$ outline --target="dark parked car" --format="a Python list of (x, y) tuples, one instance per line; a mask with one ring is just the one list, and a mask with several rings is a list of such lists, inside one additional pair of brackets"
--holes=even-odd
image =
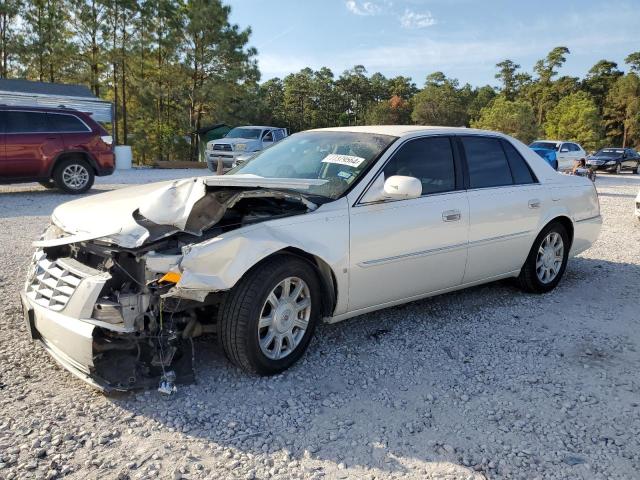
[(38, 182), (48, 188), (57, 187), (68, 193), (81, 193), (87, 191), (93, 184), (95, 175), (101, 176), (111, 174), (115, 167), (111, 135), (87, 114), (71, 109), (18, 107), (0, 106), (0, 183)]
[(640, 155), (633, 148), (603, 148), (593, 155), (588, 157), (586, 164), (593, 170), (601, 170), (619, 174), (624, 170), (631, 170), (634, 174), (638, 173), (638, 169), (640, 165)]

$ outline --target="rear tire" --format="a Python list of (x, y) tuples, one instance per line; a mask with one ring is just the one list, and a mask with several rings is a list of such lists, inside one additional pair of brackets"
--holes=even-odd
[[(227, 358), (233, 363), (248, 372), (263, 375), (271, 375), (279, 373), (293, 365), (304, 353), (312, 337), (320, 316), (321, 307), (320, 284), (315, 271), (306, 261), (293, 257), (280, 255), (267, 260), (250, 271), (232, 288), (220, 309), (217, 325), (219, 338)], [(308, 310), (298, 312), (297, 305), (308, 304)], [(295, 296), (292, 303), (286, 301), (291, 295)], [(288, 285), (289, 293), (285, 295), (284, 285)], [(295, 297), (298, 286), (301, 293)], [(297, 322), (306, 328), (299, 327)]]
[(86, 160), (81, 157), (73, 157), (62, 160), (56, 167), (53, 176), (54, 181), (56, 186), (67, 193), (74, 194), (79, 194), (88, 191), (94, 183), (95, 177), (93, 170)]
[(552, 222), (543, 229), (536, 239), (518, 277), (518, 283), (523, 290), (534, 293), (545, 293), (554, 289), (562, 278), (567, 264), (570, 245), (569, 237), (564, 226), (558, 222)]

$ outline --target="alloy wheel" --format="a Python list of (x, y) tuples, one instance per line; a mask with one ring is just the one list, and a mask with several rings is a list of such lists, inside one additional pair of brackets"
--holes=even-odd
[(272, 360), (278, 360), (286, 357), (292, 353), (301, 342), (309, 325), (311, 314), (311, 303), (310, 290), (305, 281), (297, 277), (287, 277), (275, 286), (269, 294), (261, 310), (258, 326), (258, 338), (261, 351), (268, 358)]
[(62, 172), (62, 179), (65, 185), (69, 188), (75, 190), (80, 190), (86, 186), (89, 180), (89, 173), (86, 167), (82, 165), (78, 164), (71, 164), (66, 166)]
[(553, 281), (559, 273), (564, 259), (564, 243), (560, 234), (552, 230), (544, 239), (541, 243), (536, 256), (536, 273), (538, 278), (543, 284), (547, 284)]

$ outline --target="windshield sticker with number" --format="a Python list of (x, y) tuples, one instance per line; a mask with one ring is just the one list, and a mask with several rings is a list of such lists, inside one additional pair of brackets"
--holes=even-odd
[(365, 161), (365, 158), (354, 156), (349, 155), (333, 154), (329, 154), (321, 161), (324, 163), (330, 163), (343, 165), (352, 167), (357, 168), (361, 163)]

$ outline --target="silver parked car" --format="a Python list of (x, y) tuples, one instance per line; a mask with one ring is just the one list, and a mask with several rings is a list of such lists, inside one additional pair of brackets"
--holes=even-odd
[(247, 160), (257, 152), (262, 150), (287, 137), (288, 133), (287, 129), (267, 126), (243, 126), (234, 128), (227, 133), (222, 139), (214, 140), (207, 143), (206, 157), (209, 170), (216, 172), (218, 168), (218, 162), (223, 161), (223, 170), (227, 170)]
[(22, 297), (28, 330), (58, 361), (81, 378), (105, 390), (123, 390), (191, 377), (192, 338), (207, 332), (215, 333), (229, 360), (250, 372), (273, 375), (289, 367), (303, 355), (319, 322), (337, 322), (366, 312), (513, 276), (527, 292), (549, 292), (559, 283), (570, 257), (590, 247), (600, 233), (601, 220), (595, 185), (585, 178), (558, 174), (540, 157), (517, 140), (498, 133), (468, 129), (409, 126), (374, 126), (327, 129), (298, 133), (265, 150), (226, 175), (194, 178), (130, 187), (67, 203), (54, 210), (51, 225), (39, 241)]

